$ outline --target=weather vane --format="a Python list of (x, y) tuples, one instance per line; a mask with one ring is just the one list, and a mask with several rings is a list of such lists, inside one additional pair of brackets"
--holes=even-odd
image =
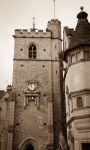
[(35, 29), (35, 17), (33, 17), (33, 29)]

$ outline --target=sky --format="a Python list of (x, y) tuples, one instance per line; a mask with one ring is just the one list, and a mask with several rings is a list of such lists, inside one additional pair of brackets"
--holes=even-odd
[[(54, 0), (0, 0), (0, 90), (5, 90), (6, 92), (7, 86), (8, 85), (12, 85), (13, 67), (14, 46), (14, 39), (12, 35), (14, 35), (14, 30), (17, 29), (28, 29), (32, 28), (33, 18), (33, 17), (37, 18), (35, 20), (36, 25), (35, 25), (37, 29), (41, 29), (45, 30), (47, 27), (47, 22), (54, 18)], [(77, 15), (80, 11), (80, 7), (83, 6), (85, 11), (88, 13), (88, 19), (90, 23), (90, 0), (55, 0), (55, 18), (61, 21), (61, 27), (63, 32), (63, 26), (68, 26), (69, 28), (73, 28), (75, 29), (77, 23), (77, 19), (76, 17)]]

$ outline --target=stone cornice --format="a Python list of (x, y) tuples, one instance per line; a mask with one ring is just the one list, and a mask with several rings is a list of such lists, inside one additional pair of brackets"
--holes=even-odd
[(71, 113), (74, 111), (86, 109), (90, 108), (90, 106), (86, 106), (84, 107), (76, 108), (71, 111)]
[(29, 91), (24, 91), (25, 96), (39, 96), (40, 94), (40, 92), (39, 91), (27, 92)]
[(62, 60), (55, 60), (45, 59), (41, 60), (43, 59), (14, 59), (12, 60), (23, 61), (49, 61), (58, 62), (62, 62)]
[(66, 124), (66, 128), (67, 127), (75, 120), (79, 119), (90, 118), (90, 114), (86, 115), (78, 116), (75, 116), (71, 118), (70, 119)]
[(15, 38), (47, 38), (51, 39), (53, 37), (49, 36), (48, 37), (42, 36), (37, 37), (33, 36), (21, 36), (11, 35)]
[(90, 58), (86, 58), (88, 59), (80, 59), (80, 60), (73, 63), (70, 63), (68, 66), (68, 68), (71, 66), (81, 62), (90, 61)]
[(71, 97), (78, 96), (85, 94), (90, 94), (90, 89), (85, 89), (81, 90), (72, 92), (69, 93), (68, 97), (70, 100)]
[(68, 53), (73, 50), (79, 47), (84, 46), (82, 47), (86, 46), (90, 46), (90, 43), (81, 43), (83, 42), (80, 43), (73, 47), (70, 47), (64, 51), (64, 60), (65, 60), (67, 53)]
[(46, 38), (53, 39), (57, 39), (61, 41), (63, 41), (63, 40), (57, 37), (57, 38), (50, 36), (44, 37), (46, 36), (37, 36), (39, 37), (33, 36), (21, 36), (11, 35), (15, 38)]

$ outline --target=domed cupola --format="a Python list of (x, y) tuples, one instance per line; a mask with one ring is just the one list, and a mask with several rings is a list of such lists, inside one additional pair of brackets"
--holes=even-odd
[(87, 18), (88, 16), (88, 15), (84, 10), (83, 12), (83, 7), (80, 8), (81, 10), (82, 11), (77, 14), (78, 21), (76, 26), (75, 31), (74, 31), (69, 44), (68, 43), (68, 47), (64, 53), (64, 59), (66, 59), (66, 57), (68, 54), (74, 52), (72, 51), (76, 51), (76, 49), (80, 49), (80, 47), (84, 46), (82, 47), (89, 46), (90, 48), (90, 24)]
[(71, 50), (81, 45), (88, 45), (89, 44), (90, 46), (90, 23), (89, 23), (87, 18), (88, 14), (87, 13), (83, 11), (83, 7), (81, 7), (81, 11), (80, 14), (79, 12), (77, 16), (78, 20), (75, 30), (72, 37), (71, 36), (71, 40), (68, 48), (66, 51)]
[(82, 11), (77, 14), (78, 21), (82, 19), (87, 19), (88, 15), (84, 10), (83, 12), (83, 8), (85, 7), (81, 6), (80, 8), (81, 10)]

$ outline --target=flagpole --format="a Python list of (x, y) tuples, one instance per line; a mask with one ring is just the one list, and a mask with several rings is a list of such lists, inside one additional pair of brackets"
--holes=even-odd
[(54, 21), (55, 19), (55, 0), (54, 1)]

